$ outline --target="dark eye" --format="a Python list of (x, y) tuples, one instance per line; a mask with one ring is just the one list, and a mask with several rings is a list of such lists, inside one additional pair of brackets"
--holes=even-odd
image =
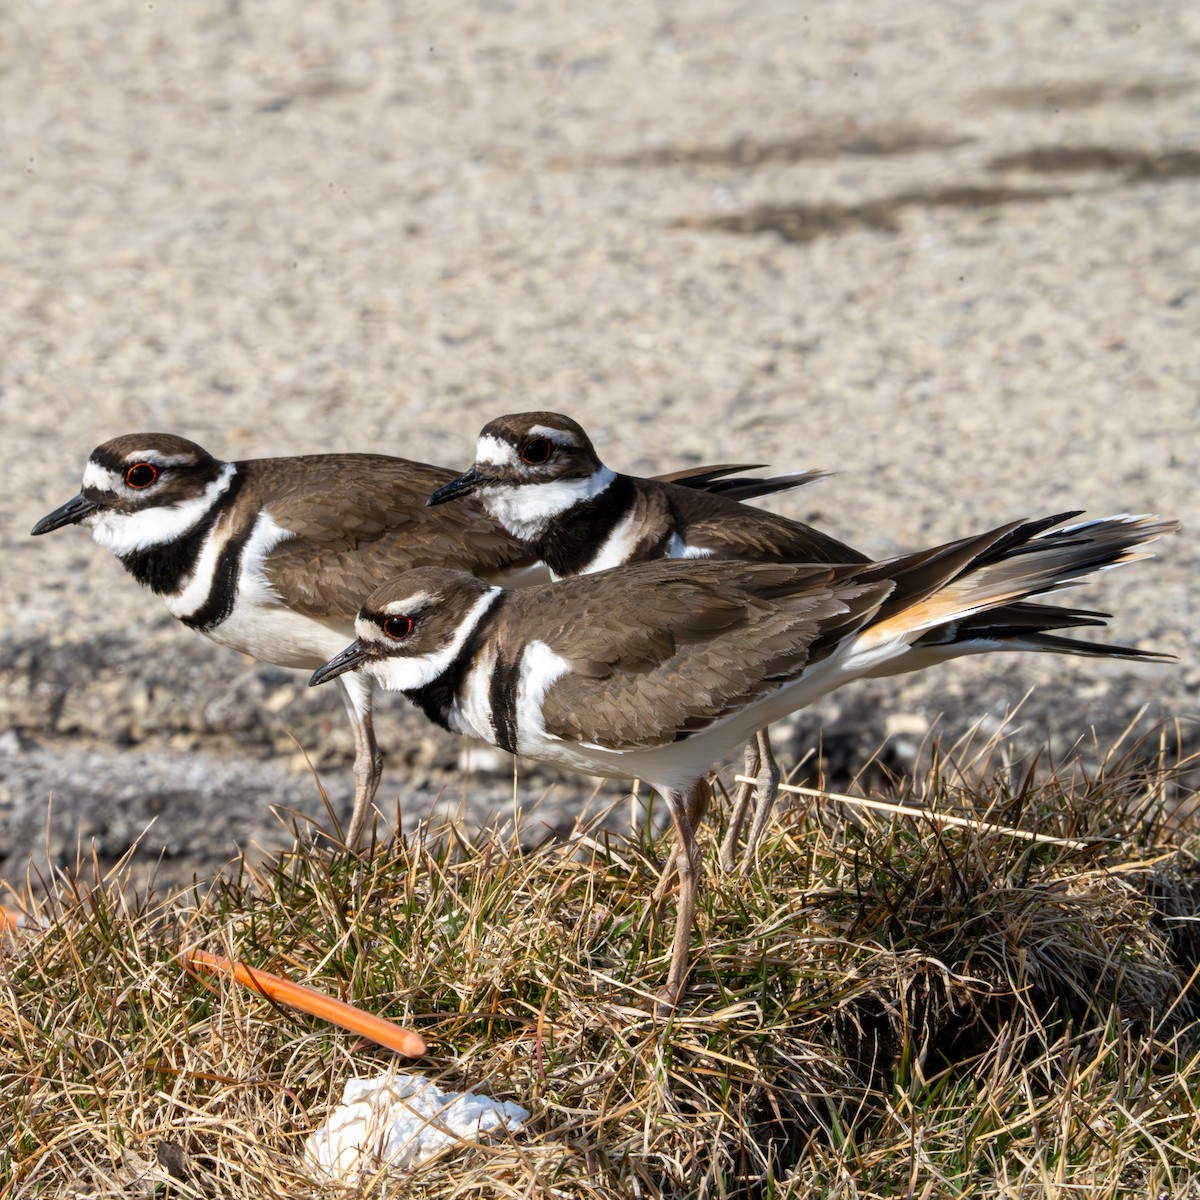
[(394, 640), (402, 640), (412, 632), (414, 625), (412, 618), (406, 615), (387, 617), (382, 624), (382, 629), (387, 636)]
[(554, 446), (547, 438), (536, 438), (524, 443), (519, 454), (524, 462), (533, 465), (539, 465), (548, 461), (552, 455)]
[(130, 467), (126, 472), (125, 481), (128, 486), (135, 489), (143, 489), (154, 483), (158, 476), (158, 470), (154, 465), (147, 463), (139, 463)]

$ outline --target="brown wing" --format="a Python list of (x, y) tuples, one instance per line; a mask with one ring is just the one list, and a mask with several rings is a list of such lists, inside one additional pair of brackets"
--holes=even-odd
[(731, 572), (729, 564), (663, 560), (554, 584), (560, 622), (546, 624), (547, 604), (534, 593), (512, 595), (509, 603), (529, 611), (525, 636), (546, 641), (573, 669), (549, 689), (544, 710), (547, 731), (559, 737), (621, 750), (656, 745), (698, 729), (791, 678), (853, 628), (866, 622), (890, 589), (890, 583), (861, 584), (841, 581), (846, 572), (822, 567), (750, 564)]
[(657, 487), (671, 511), (675, 530), (688, 545), (709, 550), (713, 557), (775, 562), (866, 563), (870, 559), (854, 548), (806, 524), (742, 504), (728, 496), (668, 483)]
[[(1054, 591), (1094, 571), (1143, 557), (1145, 544), (1177, 529), (1177, 522), (1150, 517), (1105, 518), (1057, 529), (1062, 516), (1010, 523), (978, 535), (885, 562), (846, 566), (782, 565), (661, 560), (554, 584), (558, 605), (549, 604), (542, 588), (529, 595), (523, 642), (539, 637), (574, 668), (549, 688), (543, 712), (548, 733), (617, 750), (658, 745), (706, 725), (799, 674), (853, 632), (878, 641), (900, 639), (936, 645), (938, 628), (949, 639), (990, 627), (980, 614), (991, 611), (993, 621), (1014, 623), (1012, 633), (1045, 649), (1151, 659), (1155, 655), (1124, 647), (1092, 647), (1038, 631), (1093, 623), (1098, 614), (1028, 603), (1028, 597)], [(557, 626), (545, 620), (551, 610), (563, 613)]]
[[(378, 585), (405, 570), (426, 565), (454, 567), (485, 576), (532, 563), (531, 557), (496, 523), (472, 502), (429, 508), (424, 502), (429, 493), (454, 477), (454, 471), (388, 456), (357, 454), (330, 454), (291, 459), (268, 459), (240, 464), (250, 489), (270, 498), (266, 506), (273, 520), (296, 535), (281, 542), (271, 553), (264, 569), (268, 580), (289, 597), (289, 606), (315, 617), (353, 618), (364, 598)], [(285, 463), (304, 463), (303, 484), (289, 486), (283, 481), (294, 476), (278, 467)]]

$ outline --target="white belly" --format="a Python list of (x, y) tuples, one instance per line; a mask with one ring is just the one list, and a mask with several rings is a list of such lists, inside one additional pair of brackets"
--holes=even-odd
[(315, 669), (343, 650), (354, 638), (353, 628), (348, 625), (343, 629), (332, 628), (311, 618), (282, 607), (268, 607), (243, 602), (240, 597), (230, 617), (205, 634), (214, 641), (240, 651), (262, 661), (285, 667)]

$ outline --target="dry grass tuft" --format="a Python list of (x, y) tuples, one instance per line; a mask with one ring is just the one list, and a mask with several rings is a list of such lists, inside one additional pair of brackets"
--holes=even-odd
[(1181, 782), (1195, 766), (1142, 743), (1087, 771), (1078, 758), (1056, 768), (1016, 768), (998, 739), (978, 752), (938, 755), (919, 783), (895, 781), (884, 797), (1083, 842), (1084, 850), (807, 802), (777, 819), (747, 880), (711, 877), (703, 892), (689, 990), (671, 1022), (649, 1016), (670, 949), (649, 897), (667, 847), (653, 839), (548, 843), (523, 851), (516, 835), (424, 836), (359, 857), (298, 841), (271, 869), (179, 896), (133, 898), (122, 891), (122, 870), (100, 880), (85, 870), (58, 881), (40, 911), (49, 924), (7, 938), (0, 956), (0, 1103), (9, 1114), (0, 1155), (0, 1197), (294, 1197), (329, 1193), (304, 1173), (299, 1149), (353, 1074), (375, 1074), (393, 1056), (219, 979), (202, 979), (179, 966), (179, 947), (193, 944), (291, 976), (421, 1031), (432, 1051), (416, 1068), (448, 1088), (475, 1087), (533, 1109), (534, 1121), (515, 1138), (448, 1152), (404, 1178), (368, 1180), (345, 1195), (645, 1197), (1184, 1195), (1200, 1164), (1197, 889), (1196, 846)]

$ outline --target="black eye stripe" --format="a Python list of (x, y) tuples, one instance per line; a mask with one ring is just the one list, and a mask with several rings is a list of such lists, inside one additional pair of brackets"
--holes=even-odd
[(126, 457), (125, 452), (116, 452), (98, 446), (89, 457), (89, 461), (99, 467), (116, 475), (123, 477), (126, 469)]

